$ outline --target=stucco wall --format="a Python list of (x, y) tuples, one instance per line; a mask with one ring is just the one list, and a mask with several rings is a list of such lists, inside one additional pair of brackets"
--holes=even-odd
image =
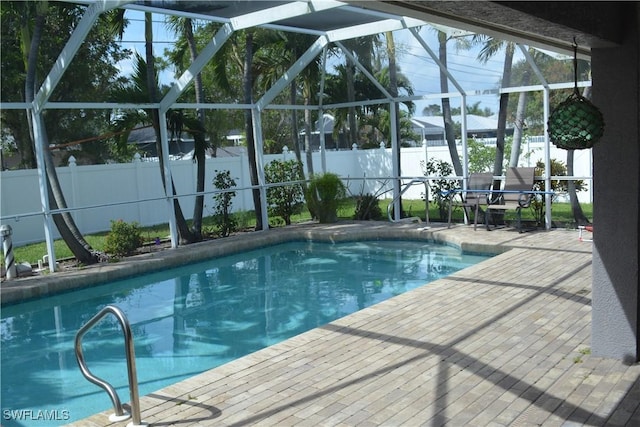
[(638, 124), (640, 113), (640, 37), (638, 33), (640, 6), (636, 5), (635, 15), (628, 16), (626, 26), (630, 31), (623, 45), (615, 48), (594, 49), (592, 54), (593, 100), (603, 113), (606, 124), (605, 133), (602, 139), (593, 149), (594, 163), (594, 217), (593, 288), (592, 354), (634, 361), (639, 359), (638, 338), (639, 323), (638, 272), (638, 210), (640, 203), (640, 130)]

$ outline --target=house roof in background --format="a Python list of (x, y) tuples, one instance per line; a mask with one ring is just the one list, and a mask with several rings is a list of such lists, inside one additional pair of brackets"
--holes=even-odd
[[(497, 129), (498, 123), (497, 117), (493, 116), (489, 117), (467, 114), (467, 133), (494, 131)], [(418, 116), (411, 119), (415, 126), (424, 130), (426, 134), (442, 134), (444, 131), (444, 118), (441, 116)], [(456, 123), (461, 124), (461, 115), (453, 115), (452, 120)]]

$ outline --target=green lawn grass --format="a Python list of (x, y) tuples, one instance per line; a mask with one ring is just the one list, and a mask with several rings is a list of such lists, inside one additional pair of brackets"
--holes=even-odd
[[(41, 242), (14, 248), (14, 257), (17, 263), (27, 262), (35, 265), (47, 252), (45, 242)], [(556, 224), (572, 228), (573, 218), (570, 203), (554, 203), (552, 207), (552, 221)], [(141, 227), (143, 237), (146, 242), (153, 242), (156, 238), (165, 239), (170, 235), (168, 223), (147, 227)], [(426, 207), (424, 200), (411, 200), (403, 199), (403, 207), (406, 216), (418, 217), (424, 220)], [(253, 212), (242, 212), (235, 215), (239, 230), (256, 227)], [(99, 251), (103, 250), (108, 231), (84, 236), (92, 248)], [(350, 200), (338, 210), (339, 220), (353, 219), (355, 211), (355, 200)], [(72, 257), (72, 253), (62, 240), (56, 240), (53, 244), (57, 260)], [(446, 217), (441, 219), (436, 203), (430, 203), (429, 210), (429, 218), (431, 222), (446, 222)], [(309, 212), (305, 209), (303, 213), (292, 216), (292, 223), (298, 223), (312, 220)], [(211, 217), (205, 217), (203, 221), (203, 233), (213, 233), (213, 222)], [(383, 220), (387, 220), (387, 207), (390, 201), (384, 200), (378, 203), (384, 216)], [(452, 217), (454, 222), (462, 222), (463, 218), (462, 210), (458, 209), (453, 212)], [(588, 218), (592, 218), (592, 204), (581, 204), (583, 211)], [(522, 220), (532, 220), (534, 216), (529, 209), (524, 209), (522, 215)], [(284, 222), (278, 218), (271, 218), (271, 227), (284, 226)], [(507, 220), (514, 219), (516, 214), (509, 212), (506, 217)], [(4, 257), (0, 260), (4, 265)]]

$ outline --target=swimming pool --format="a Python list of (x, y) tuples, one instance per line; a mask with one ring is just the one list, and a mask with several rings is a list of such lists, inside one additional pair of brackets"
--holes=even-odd
[[(2, 425), (53, 425), (73, 421), (110, 408), (111, 402), (103, 390), (85, 380), (78, 369), (73, 350), (73, 340), (78, 329), (107, 304), (116, 305), (126, 313), (133, 329), (140, 395), (146, 394), (329, 322), (484, 260), (486, 256), (466, 254), (451, 246), (415, 241), (367, 241), (342, 243), (291, 242), (215, 259), (3, 308), (1, 323), (2, 353)], [(92, 372), (114, 385), (123, 401), (129, 400), (122, 334), (116, 321), (108, 316), (83, 338), (85, 359)]]

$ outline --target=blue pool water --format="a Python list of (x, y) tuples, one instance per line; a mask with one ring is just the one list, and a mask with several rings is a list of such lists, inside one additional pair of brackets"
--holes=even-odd
[[(140, 396), (146, 394), (329, 322), (484, 260), (485, 256), (464, 254), (454, 247), (415, 241), (373, 241), (334, 244), (303, 242), (292, 242), (234, 255), (3, 308), (1, 315), (1, 372), (2, 426), (59, 425), (111, 408), (111, 402), (103, 390), (84, 379), (79, 371), (73, 350), (76, 331), (107, 304), (123, 309), (131, 324), (134, 337)], [(83, 341), (85, 358), (91, 371), (116, 386), (122, 402), (129, 402), (122, 332), (114, 317), (108, 316), (86, 334)]]

